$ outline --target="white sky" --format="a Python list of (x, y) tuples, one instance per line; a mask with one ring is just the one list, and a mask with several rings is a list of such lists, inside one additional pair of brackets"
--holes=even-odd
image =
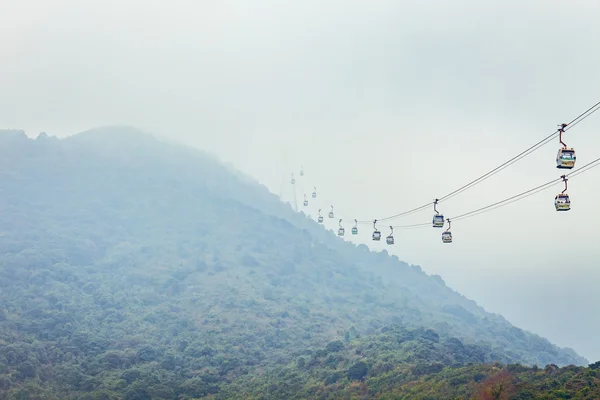
[[(493, 168), (554, 131), (557, 124), (570, 120), (600, 99), (600, 3), (593, 1), (442, 1), (254, 0), (187, 1), (111, 0), (2, 0), (0, 15), (0, 126), (63, 136), (105, 124), (130, 124), (218, 154), (278, 193), (291, 172), (304, 164), (306, 175), (302, 191), (317, 185), (325, 214), (332, 203), (345, 219), (370, 219), (402, 212), (444, 195)], [(393, 254), (442, 277), (452, 287), (523, 328), (539, 333), (559, 345), (570, 346), (593, 361), (600, 358), (598, 301), (600, 274), (600, 250), (594, 235), (598, 216), (600, 167), (570, 180), (571, 212), (555, 213), (552, 202), (560, 186), (497, 210), (453, 224), (454, 244), (442, 245), (438, 229), (397, 230)], [(556, 141), (481, 184), (438, 206), (449, 217), (483, 206), (559, 177), (554, 161), (558, 145)], [(578, 167), (600, 156), (600, 111), (566, 133), (565, 142), (576, 149)], [(430, 211), (394, 221), (397, 225), (431, 221)], [(363, 240), (376, 249), (386, 245), (373, 245), (362, 225)], [(283, 195), (291, 196), (288, 184)]]

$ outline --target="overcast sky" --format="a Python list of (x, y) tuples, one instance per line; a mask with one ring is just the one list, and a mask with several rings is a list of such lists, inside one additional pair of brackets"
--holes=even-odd
[[(99, 125), (128, 124), (213, 152), (291, 200), (290, 173), (303, 165), (307, 174), (298, 184), (298, 200), (316, 184), (320, 202), (309, 207), (322, 207), (326, 213), (331, 203), (344, 219), (371, 219), (395, 214), (439, 198), (514, 156), (600, 100), (600, 4), (595, 0), (462, 1), (241, 0), (0, 0), (0, 126), (23, 129), (33, 136), (42, 131), (63, 137)], [(523, 328), (534, 331), (593, 360), (600, 359), (598, 302), (600, 298), (600, 249), (597, 242), (600, 167), (569, 181), (573, 210), (556, 214), (552, 203), (559, 186), (498, 210), (453, 224), (454, 244), (442, 245), (439, 229), (396, 230), (396, 244), (391, 252), (431, 273), (440, 274), (450, 286)], [(559, 177), (554, 161), (559, 144), (557, 140), (489, 180), (438, 206), (449, 217), (484, 206)], [(565, 142), (576, 149), (578, 167), (600, 156), (600, 111), (566, 133)], [(392, 222), (397, 225), (431, 221), (431, 210)], [(377, 250), (387, 246), (369, 241), (369, 227), (362, 227), (362, 239)]]

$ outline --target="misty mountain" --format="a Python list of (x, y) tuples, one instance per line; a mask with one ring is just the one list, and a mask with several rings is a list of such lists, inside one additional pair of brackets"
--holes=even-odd
[(91, 391), (110, 396), (124, 392), (129, 399), (152, 387), (152, 398), (170, 398), (185, 394), (188, 398), (218, 392), (221, 386), (264, 367), (288, 363), (307, 351), (322, 348), (335, 341), (372, 335), (393, 324), (432, 332), (443, 342), (451, 341), (467, 348), (468, 362), (585, 365), (588, 361), (569, 348), (560, 348), (537, 335), (522, 330), (449, 288), (439, 276), (431, 276), (385, 252), (371, 252), (366, 246), (347, 243), (302, 214), (297, 213), (249, 177), (199, 150), (160, 141), (131, 127), (96, 128), (61, 140), (44, 134), (30, 140), (22, 131), (0, 131), (0, 392), (70, 396)]

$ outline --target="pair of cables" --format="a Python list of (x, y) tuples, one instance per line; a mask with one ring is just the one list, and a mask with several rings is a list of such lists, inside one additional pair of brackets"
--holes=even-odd
[[(551, 142), (564, 132), (572, 128), (593, 114), (600, 109), (600, 102), (597, 103), (566, 124), (561, 124), (559, 128), (552, 133), (493, 169), (451, 192), (433, 201), (411, 209), (381, 218), (377, 218), (375, 221), (354, 219), (355, 225), (360, 224), (372, 224), (375, 222), (386, 222), (386, 226), (390, 221), (416, 213), (431, 208), (439, 203), (452, 198), (488, 179)], [(600, 158), (598, 158), (572, 172), (561, 177), (491, 204), (447, 219), (455, 221), (472, 217), (485, 213), (523, 199), (548, 189), (568, 178), (576, 176), (600, 165)], [(407, 228), (430, 227), (433, 225), (429, 221), (428, 223), (404, 225), (389, 225), (393, 228), (403, 229)], [(332, 208), (330, 212), (333, 213), (333, 205)]]
[[(382, 218), (377, 218), (377, 222), (389, 221), (413, 214), (420, 211), (431, 208), (433, 205), (449, 199), (463, 192), (488, 179), (504, 169), (510, 166), (541, 148), (555, 139), (563, 132), (571, 129), (600, 109), (600, 102), (598, 102), (568, 123), (563, 127), (559, 128), (554, 132), (518, 154), (486, 173), (440, 198), (435, 201), (427, 203), (415, 208)], [(371, 221), (358, 221), (362, 223), (371, 223)], [(532, 191), (537, 190), (534, 187)]]

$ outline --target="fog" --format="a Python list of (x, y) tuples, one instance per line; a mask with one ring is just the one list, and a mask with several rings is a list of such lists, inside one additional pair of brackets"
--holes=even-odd
[[(600, 100), (600, 55), (598, 51), (600, 6), (596, 1), (391, 1), (244, 1), (54, 0), (2, 0), (0, 18), (0, 127), (65, 136), (100, 125), (131, 124), (166, 138), (210, 151), (252, 176), (289, 202), (294, 197), (289, 174), (296, 172), (298, 202), (316, 186), (320, 195), (308, 208), (313, 217), (320, 206), (325, 215), (334, 204), (336, 219), (327, 221), (327, 228), (336, 229), (338, 218), (368, 220), (393, 215), (427, 203), (467, 183), (521, 152)], [(558, 214), (553, 207), (554, 195), (562, 190), (561, 184), (523, 200), (452, 225), (454, 244), (442, 244), (439, 229), (396, 229), (396, 245), (372, 244), (369, 225), (361, 225), (361, 241), (376, 249), (385, 249), (432, 274), (440, 274), (448, 285), (519, 326), (541, 335), (562, 346), (569, 346), (591, 360), (600, 359), (600, 346), (594, 334), (600, 327), (600, 316), (597, 312), (600, 250), (594, 235), (598, 215), (600, 167), (569, 180), (572, 211)], [(554, 167), (558, 139), (491, 178), (438, 206), (447, 218), (482, 207), (560, 177), (562, 173)], [(596, 113), (565, 133), (565, 142), (577, 150), (577, 167), (600, 157), (600, 113)], [(431, 222), (432, 209), (390, 222), (396, 225)], [(379, 226), (385, 236), (388, 231), (387, 224)], [(302, 165), (307, 175), (297, 175)]]

